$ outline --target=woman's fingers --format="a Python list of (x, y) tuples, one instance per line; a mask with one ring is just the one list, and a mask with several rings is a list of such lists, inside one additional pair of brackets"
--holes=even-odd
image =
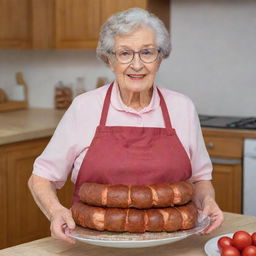
[(66, 241), (70, 243), (75, 243), (75, 239), (72, 238), (65, 234), (65, 228), (68, 228), (68, 232), (67, 233), (71, 230), (75, 228), (75, 224), (73, 219), (68, 209), (66, 209), (61, 212), (59, 212), (52, 218), (51, 225), (50, 230), (51, 228), (51, 233), (52, 237)]
[(203, 234), (208, 234), (210, 233), (219, 227), (220, 227), (223, 221), (223, 219), (220, 215), (220, 217), (214, 220), (214, 219), (212, 220), (210, 225), (205, 229), (203, 230)]
[(70, 229), (71, 230), (75, 228), (76, 225), (71, 215), (70, 216), (66, 216), (65, 219), (66, 224), (69, 230)]
[(206, 205), (205, 206), (202, 213), (205, 215), (209, 216), (211, 218), (211, 222), (209, 226), (204, 229), (200, 234), (208, 234), (215, 230), (216, 229), (221, 226), (221, 225), (224, 221), (224, 218), (223, 213), (220, 209), (216, 203), (217, 202), (212, 202)]

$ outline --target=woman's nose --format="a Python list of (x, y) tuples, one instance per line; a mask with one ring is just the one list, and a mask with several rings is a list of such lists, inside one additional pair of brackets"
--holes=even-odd
[(131, 65), (131, 66), (134, 70), (138, 70), (137, 71), (142, 69), (144, 65), (140, 58), (139, 53), (135, 53), (134, 56), (134, 57), (130, 65)]

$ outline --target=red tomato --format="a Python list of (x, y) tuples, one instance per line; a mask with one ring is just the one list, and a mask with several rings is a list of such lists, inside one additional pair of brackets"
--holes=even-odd
[(228, 247), (224, 247), (221, 252), (221, 256), (240, 256), (240, 254), (239, 250), (232, 246), (226, 246)]
[(251, 235), (252, 239), (252, 244), (256, 246), (256, 232), (255, 232)]
[(219, 239), (217, 244), (219, 249), (221, 250), (223, 248), (228, 246), (232, 246), (233, 245), (233, 241), (232, 238), (225, 236), (224, 236)]
[(242, 250), (246, 247), (252, 245), (252, 238), (250, 234), (248, 232), (244, 231), (238, 231), (234, 233), (233, 238), (233, 246), (240, 250)]
[(256, 246), (250, 245), (252, 246), (248, 246), (245, 248), (244, 249), (242, 252), (242, 256), (256, 256)]

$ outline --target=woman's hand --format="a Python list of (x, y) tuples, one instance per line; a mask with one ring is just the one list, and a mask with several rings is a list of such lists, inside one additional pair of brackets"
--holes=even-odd
[(57, 197), (56, 191), (55, 187), (52, 182), (42, 177), (32, 174), (28, 182), (28, 185), (31, 192), (35, 201), (39, 207), (51, 223), (50, 227), (51, 231), (51, 235), (55, 238), (60, 239), (74, 244), (75, 240), (71, 238), (65, 234), (65, 229), (66, 227), (68, 232), (75, 228), (75, 223), (72, 217), (71, 211), (61, 205)]
[(221, 210), (217, 204), (215, 200), (215, 194), (214, 189), (211, 183), (211, 181), (200, 181), (194, 184), (195, 194), (194, 192), (193, 200), (199, 211), (201, 215), (209, 216), (211, 220), (211, 222), (209, 226), (204, 229), (201, 233), (202, 234), (208, 234), (210, 233), (219, 227), (220, 227), (224, 220), (223, 212)]
[(70, 243), (75, 243), (75, 239), (72, 238), (65, 234), (65, 229), (67, 229), (66, 233), (72, 231), (75, 227), (75, 223), (72, 217), (71, 211), (68, 209), (64, 207), (62, 207), (62, 208), (55, 211), (54, 212), (50, 218), (51, 223), (50, 228), (51, 232), (51, 236), (54, 238), (59, 239), (66, 241)]
[(204, 229), (201, 233), (202, 234), (208, 234), (210, 233), (219, 227), (220, 227), (224, 220), (223, 212), (220, 209), (216, 202), (213, 198), (205, 198), (203, 204), (202, 210), (201, 212), (203, 216), (209, 216), (211, 221), (209, 226)]

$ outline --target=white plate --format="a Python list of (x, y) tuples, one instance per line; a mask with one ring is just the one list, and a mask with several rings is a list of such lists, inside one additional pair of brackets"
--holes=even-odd
[(219, 239), (220, 238), (224, 236), (228, 236), (228, 237), (232, 238), (233, 234), (234, 233), (229, 233), (227, 234), (223, 234), (219, 236), (213, 238), (207, 241), (204, 247), (205, 253), (206, 251), (207, 256), (220, 256), (220, 252), (218, 248), (217, 243)]
[(172, 243), (185, 238), (191, 235), (198, 233), (207, 227), (210, 223), (210, 218), (206, 217), (202, 218), (200, 215), (196, 224), (195, 228), (188, 230), (173, 232), (154, 232), (136, 233), (132, 233), (124, 232), (120, 233), (105, 231), (98, 231), (80, 227), (78, 225), (75, 229), (71, 234), (65, 233), (72, 237), (83, 242), (95, 245), (109, 247), (130, 248), (149, 247)]
[[(207, 241), (204, 247), (205, 253), (206, 251), (207, 256), (220, 256), (220, 251), (219, 251), (217, 243), (219, 238), (224, 237), (222, 236), (227, 236), (231, 238), (232, 238), (234, 233), (226, 233), (228, 234), (223, 234), (219, 236), (213, 238)], [(253, 234), (251, 233), (249, 232), (249, 234)]]

